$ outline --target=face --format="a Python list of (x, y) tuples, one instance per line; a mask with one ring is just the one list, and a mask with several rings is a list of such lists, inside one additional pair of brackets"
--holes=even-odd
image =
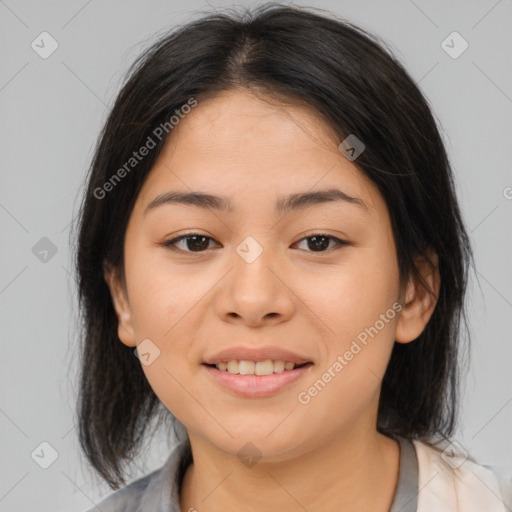
[[(125, 240), (126, 293), (106, 274), (118, 315), (120, 341), (130, 346), (140, 345), (142, 368), (152, 388), (165, 406), (186, 426), (188, 432), (234, 455), (249, 440), (269, 459), (279, 460), (314, 448), (316, 442), (359, 428), (375, 428), (380, 386), (395, 340), (405, 342), (419, 335), (429, 316), (426, 308), (407, 320), (413, 297), (401, 312), (398, 301), (405, 297), (400, 288), (395, 244), (386, 204), (375, 186), (337, 147), (341, 141), (306, 107), (270, 104), (244, 90), (234, 90), (200, 103), (175, 126), (138, 196), (128, 224)], [(204, 363), (242, 359), (253, 360), (307, 361), (302, 368), (280, 371), (280, 363), (276, 363), (271, 376), (229, 375)], [(167, 193), (200, 193), (223, 197), (230, 209), (211, 202), (202, 205), (154, 199)], [(233, 348), (243, 351), (227, 356), (218, 353)], [(307, 194), (311, 196), (293, 202), (288, 196)], [(249, 371), (252, 363), (241, 363), (238, 371)], [(269, 367), (267, 363), (256, 365), (264, 374)], [(340, 192), (317, 195), (327, 190)]]

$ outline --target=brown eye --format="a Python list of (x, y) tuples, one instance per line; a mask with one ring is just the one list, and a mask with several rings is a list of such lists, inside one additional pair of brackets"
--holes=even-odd
[[(201, 234), (188, 234), (177, 238), (164, 243), (164, 246), (173, 249), (181, 250), (185, 252), (203, 252), (209, 248), (209, 242), (213, 240), (212, 238)], [(178, 243), (182, 243), (182, 247), (178, 247)]]
[(347, 245), (347, 243), (335, 237), (319, 233), (302, 239), (299, 243), (307, 241), (307, 247), (310, 252), (327, 252), (332, 241), (336, 246)]

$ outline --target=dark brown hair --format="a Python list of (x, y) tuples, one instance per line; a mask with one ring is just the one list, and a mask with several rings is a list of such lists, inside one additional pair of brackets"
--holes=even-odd
[(121, 343), (117, 334), (117, 319), (103, 273), (104, 265), (109, 264), (124, 278), (123, 245), (127, 222), (140, 189), (153, 166), (166, 138), (158, 140), (155, 148), (107, 194), (97, 193), (161, 124), (192, 97), (198, 101), (222, 91), (240, 87), (257, 90), (271, 97), (307, 102), (342, 139), (354, 133), (367, 147), (354, 163), (375, 183), (387, 204), (394, 233), (401, 279), (417, 274), (413, 258), (432, 249), (438, 254), (441, 287), (436, 308), (423, 333), (413, 343), (395, 344), (383, 382), (378, 414), (379, 432), (426, 440), (452, 435), (456, 423), (458, 396), (458, 348), (462, 325), (467, 327), (464, 302), (469, 267), (472, 261), (471, 249), (455, 194), (452, 173), (443, 142), (427, 100), (384, 42), (347, 21), (306, 8), (267, 4), (255, 9), (211, 14), (170, 31), (143, 53), (130, 69), (98, 139), (79, 215), (76, 268), (82, 326), (80, 387), (78, 400), (79, 440), (88, 460), (113, 489), (124, 483), (123, 465), (134, 457), (154, 416), (167, 414), (146, 379), (132, 348)]

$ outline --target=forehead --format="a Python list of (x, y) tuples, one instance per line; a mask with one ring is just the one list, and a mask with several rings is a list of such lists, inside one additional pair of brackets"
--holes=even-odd
[(369, 207), (374, 206), (377, 189), (355, 164), (347, 159), (338, 148), (339, 142), (334, 132), (312, 109), (302, 105), (288, 105), (268, 102), (244, 90), (227, 91), (197, 104), (172, 130), (139, 195), (138, 201), (145, 207), (157, 195), (169, 190), (185, 192), (198, 191), (232, 197), (236, 209), (250, 199), (252, 203), (301, 192), (337, 188), (352, 196), (362, 198)]

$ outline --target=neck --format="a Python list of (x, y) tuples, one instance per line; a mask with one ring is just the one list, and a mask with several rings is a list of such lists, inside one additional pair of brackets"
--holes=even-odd
[(375, 511), (388, 511), (391, 506), (398, 481), (399, 461), (399, 448), (397, 443), (369, 428), (357, 429), (315, 443), (314, 449), (304, 450), (299, 454), (287, 460), (277, 462), (267, 461), (263, 458), (254, 465), (244, 464), (237, 456), (219, 449), (204, 439), (189, 433), (194, 462), (188, 468), (183, 479), (180, 495), (180, 510), (198, 510), (205, 512), (224, 510), (256, 511), (279, 510), (283, 512), (302, 510), (321, 510), (325, 512), (344, 510), (352, 512)]

